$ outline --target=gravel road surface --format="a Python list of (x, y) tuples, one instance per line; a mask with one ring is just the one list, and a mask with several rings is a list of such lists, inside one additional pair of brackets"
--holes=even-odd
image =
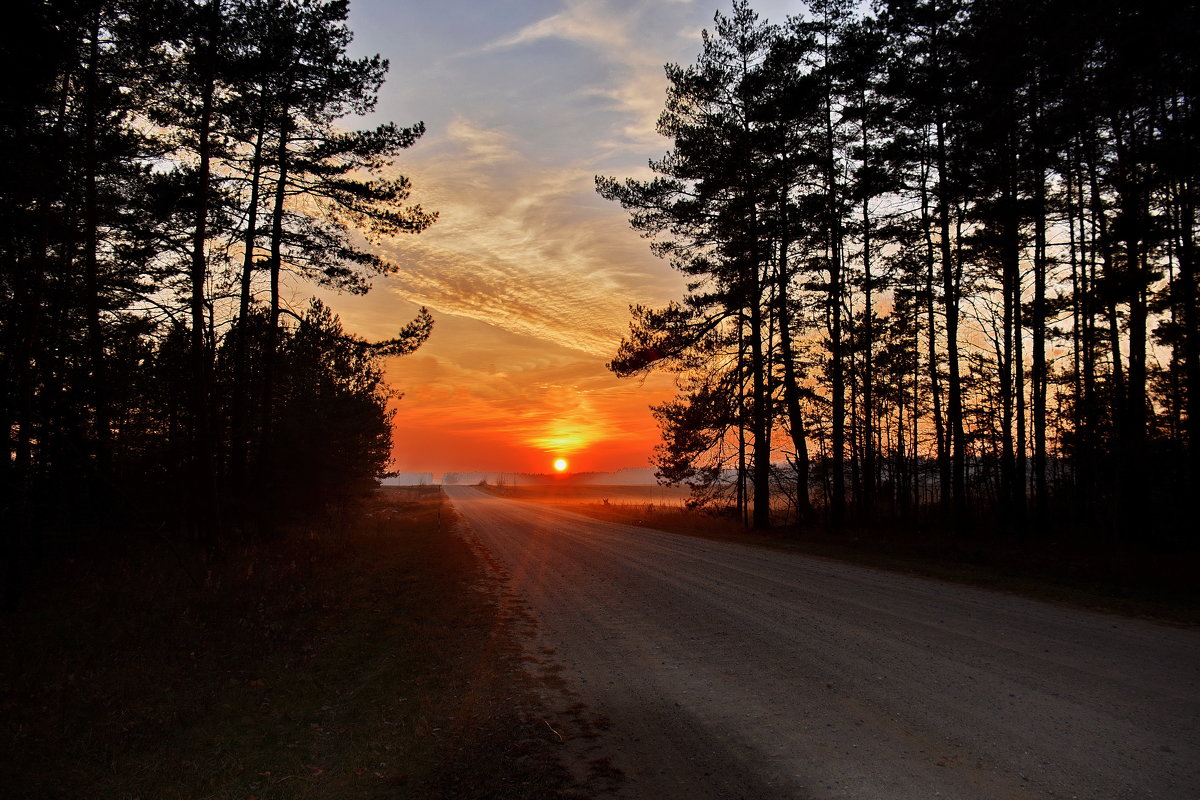
[(531, 659), (557, 682), (555, 729), (580, 769), (613, 778), (604, 788), (621, 797), (699, 800), (707, 798), (1153, 798), (1200, 800), (1200, 632), (1073, 610), (1001, 594), (845, 565), (831, 561), (612, 524), (542, 505), (500, 499), (468, 486), (445, 488), (462, 519), (461, 533), (472, 540), (532, 619)]

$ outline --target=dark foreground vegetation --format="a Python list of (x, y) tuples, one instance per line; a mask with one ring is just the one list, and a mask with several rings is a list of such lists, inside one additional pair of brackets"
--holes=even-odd
[(370, 343), (345, 333), (332, 311), (316, 300), (292, 309), (285, 299), (305, 285), (365, 293), (373, 276), (397, 269), (368, 250), (362, 241), (423, 230), (435, 216), (407, 203), (409, 182), (388, 170), (395, 155), (421, 137), (423, 125), (346, 131), (337, 120), (372, 110), (388, 64), (378, 57), (350, 59), (346, 0), (17, 0), (5, 4), (0, 66), (9, 78), (0, 99), (0, 300), (0, 427), (6, 440), (0, 475), (5, 602), (13, 607), (29, 566), (61, 546), (90, 536), (111, 543), (141, 529), (215, 544), (267, 533), (279, 522), (311, 516), (372, 486), (390, 456), (390, 426), (380, 358), (410, 351), (427, 338), (432, 322), (424, 311), (393, 340)]
[(5, 619), (6, 645), (0, 657), (0, 784), (10, 798), (356, 798), (556, 798), (570, 792), (556, 753), (561, 744), (544, 717), (530, 673), (524, 670), (515, 612), (503, 606), (465, 540), (450, 533), (453, 514), (437, 488), (384, 490), (355, 516), (328, 528), (291, 530), (267, 546), (233, 546), (213, 560), (202, 547), (156, 539), (137, 541), (122, 552), (85, 553), (39, 590), (28, 611)]
[(803, 13), (771, 25), (738, 0), (728, 16), (719, 14), (694, 65), (666, 67), (669, 87), (658, 130), (673, 143), (651, 180), (597, 179), (599, 192), (630, 210), (631, 222), (690, 281), (687, 296), (663, 308), (634, 307), (630, 334), (609, 366), (622, 376), (663, 368), (680, 374), (678, 398), (655, 409), (665, 439), (655, 459), (664, 480), (694, 484), (700, 500), (734, 506), (760, 529), (772, 523), (772, 494), (790, 497), (789, 516), (846, 530), (880, 521), (941, 525), (961, 533), (997, 529), (1043, 541), (1068, 527), (1099, 541), (1131, 541), (1162, 550), (1194, 549), (1200, 454), (1200, 323), (1196, 269), (1198, 19), (1196, 3), (1075, 0), (880, 0), (863, 16), (851, 0), (811, 0)]

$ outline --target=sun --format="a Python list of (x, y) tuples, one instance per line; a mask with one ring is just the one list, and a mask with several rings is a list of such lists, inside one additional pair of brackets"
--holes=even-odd
[(564, 458), (559, 458), (554, 461), (553, 465), (554, 469), (558, 472), (564, 472), (568, 467), (568, 463)]

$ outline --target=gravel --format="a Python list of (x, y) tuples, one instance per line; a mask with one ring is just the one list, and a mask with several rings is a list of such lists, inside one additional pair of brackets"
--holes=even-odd
[(565, 751), (578, 773), (604, 769), (614, 776), (604, 793), (633, 798), (1072, 798), (1200, 800), (1200, 632), (1064, 608), (1016, 597), (817, 559), (604, 522), (546, 506), (497, 498), (470, 487), (445, 487), (463, 521), (460, 528), (535, 621), (528, 649), (535, 668), (557, 678), (545, 691), (558, 704)]

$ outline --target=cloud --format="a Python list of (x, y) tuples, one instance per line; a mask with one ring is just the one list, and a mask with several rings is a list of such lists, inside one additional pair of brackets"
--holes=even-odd
[[(662, 28), (664, 24), (661, 4), (652, 0), (633, 3), (620, 3), (609, 0), (568, 0), (561, 11), (527, 25), (486, 45), (481, 53), (519, 47), (550, 39), (566, 41), (588, 49), (609, 68), (599, 73), (604, 79), (579, 88), (581, 94), (606, 100), (608, 109), (624, 117), (610, 132), (609, 139), (613, 147), (641, 150), (662, 143), (655, 129), (658, 114), (662, 109), (666, 84), (663, 68), (665, 62), (655, 45), (673, 34)], [(690, 23), (683, 28), (695, 33), (694, 40), (698, 41), (700, 27)], [(674, 5), (687, 6), (691, 0), (674, 0)]]
[[(487, 104), (459, 110), (440, 131), (433, 127), (400, 170), (412, 178), (421, 203), (440, 212), (438, 224), (418, 237), (400, 237), (382, 250), (405, 268), (386, 286), (400, 296), (606, 360), (627, 329), (629, 303), (661, 303), (680, 294), (684, 282), (650, 254), (645, 242), (628, 229), (626, 213), (594, 195), (594, 174), (644, 174), (645, 154), (660, 155), (667, 143), (654, 131), (665, 89), (660, 49), (651, 45), (678, 32), (687, 17), (665, 13), (661, 3), (608, 0), (567, 0), (559, 10), (496, 38), (469, 57), (473, 76), (485, 81), (512, 67), (511, 54), (550, 39), (574, 43), (584, 52), (567, 64), (549, 63), (533, 72), (552, 75), (572, 68), (571, 79), (560, 87), (569, 94), (551, 95), (543, 85), (537, 98), (521, 95), (524, 85), (509, 71), (502, 91), (513, 94), (513, 103), (542, 126), (518, 131), (513, 125), (528, 122)], [(522, 65), (548, 55), (532, 49), (520, 55)], [(502, 53), (510, 53), (496, 70), (488, 66)]]
[(628, 47), (627, 26), (622, 14), (618, 13), (607, 3), (587, 2), (583, 0), (567, 0), (566, 9), (527, 25), (514, 33), (500, 38), (485, 46), (484, 51), (515, 47), (545, 39), (554, 38), (603, 49)]
[(543, 166), (518, 151), (507, 134), (458, 117), (431, 146), (431, 155), (408, 170), (420, 195), (431, 186), (427, 205), (440, 211), (440, 221), (420, 236), (400, 237), (381, 246), (384, 253), (402, 267), (386, 284), (387, 289), (409, 300), (486, 322), (502, 329), (541, 339), (604, 361), (611, 356), (627, 326), (629, 303), (664, 302), (678, 293), (682, 281), (649, 254), (645, 242), (629, 231), (623, 211), (595, 196), (592, 171), (587, 164)]
[(446, 133), (447, 138), (457, 146), (462, 155), (466, 157), (474, 167), (500, 162), (509, 161), (517, 157), (518, 153), (513, 144), (512, 137), (498, 130), (489, 130), (475, 125), (470, 121), (460, 116), (451, 121)]

